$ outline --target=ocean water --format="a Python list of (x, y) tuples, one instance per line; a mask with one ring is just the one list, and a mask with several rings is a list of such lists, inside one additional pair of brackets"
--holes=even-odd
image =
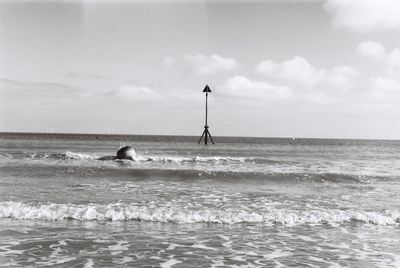
[[(197, 137), (30, 134), (2, 133), (0, 137), (0, 267), (259, 267), (400, 267), (400, 141), (292, 139), (214, 137), (217, 145), (197, 145)], [(135, 160), (111, 160), (121, 143), (134, 146), (137, 156)]]

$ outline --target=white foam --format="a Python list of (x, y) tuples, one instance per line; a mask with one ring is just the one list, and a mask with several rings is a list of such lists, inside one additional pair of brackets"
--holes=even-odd
[(242, 163), (253, 158), (236, 157), (220, 156), (211, 156), (209, 157), (201, 156), (189, 157), (177, 156), (149, 155), (136, 155), (138, 156), (134, 159), (137, 161), (144, 161), (165, 162), (171, 162), (178, 163), (195, 162), (200, 163), (204, 162), (208, 163), (209, 162), (217, 162), (215, 163), (224, 162), (240, 162)]
[(122, 259), (117, 259), (113, 260), (113, 263), (120, 264), (125, 264), (129, 262), (133, 261), (133, 258), (127, 256), (123, 256), (125, 257), (122, 257)]
[(92, 268), (94, 264), (93, 259), (88, 259), (86, 263), (84, 264), (84, 268)]
[(173, 243), (169, 245), (167, 249), (166, 247), (166, 250), (173, 250), (178, 247), (184, 247), (184, 246), (177, 244)]
[(128, 246), (127, 241), (120, 241), (115, 245), (108, 246), (108, 250), (112, 251), (111, 252), (111, 255), (118, 255), (122, 253), (124, 251), (128, 250)]
[(163, 268), (169, 268), (176, 264), (182, 263), (182, 261), (176, 260), (172, 258), (162, 263), (160, 263), (160, 267)]
[(52, 244), (48, 247), (52, 249), (53, 249), (52, 253), (50, 254), (49, 259), (53, 259), (58, 257), (59, 255), (59, 253), (63, 251), (60, 247), (61, 246), (66, 246), (67, 244), (65, 240), (61, 240), (56, 244)]
[(59, 256), (55, 259), (50, 259), (47, 261), (42, 262), (38, 262), (37, 264), (47, 266), (47, 265), (52, 266), (54, 265), (66, 263), (71, 261), (76, 260), (76, 257), (67, 257), (69, 256), (61, 257)]
[(207, 245), (201, 244), (195, 244), (191, 246), (193, 247), (192, 248), (204, 249), (206, 250), (217, 251), (217, 249), (215, 248), (205, 246)]
[[(254, 158), (239, 157), (219, 156), (195, 156), (191, 157), (168, 155), (142, 155), (135, 152), (132, 159), (136, 162), (151, 162), (183, 164), (188, 163), (206, 163), (210, 164), (215, 163), (243, 163), (247, 161), (253, 160)], [(59, 154), (52, 155), (59, 158), (70, 160), (95, 160), (103, 157), (93, 153), (81, 152), (75, 152), (67, 151), (63, 153)], [(29, 156), (32, 158), (46, 158), (51, 155), (30, 154)], [(110, 160), (114, 158), (111, 155)]]
[(277, 249), (272, 252), (273, 253), (263, 255), (263, 257), (269, 260), (274, 260), (272, 259), (278, 258), (285, 257), (292, 254), (292, 253), (280, 250), (281, 249)]
[(74, 159), (89, 160), (96, 159), (99, 157), (94, 154), (82, 153), (80, 153), (67, 151), (66, 153), (65, 151), (65, 158), (68, 159)]
[(143, 205), (120, 203), (102, 205), (98, 204), (81, 205), (69, 204), (29, 204), (18, 202), (9, 201), (7, 202), (0, 202), (0, 218), (8, 218), (24, 220), (59, 220), (70, 219), (82, 221), (122, 221), (133, 220), (157, 222), (192, 223), (197, 223), (201, 222), (231, 224), (248, 222), (253, 223), (278, 224), (288, 225), (309, 224), (340, 224), (355, 221), (372, 224), (381, 225), (399, 225), (400, 221), (400, 215), (399, 211), (377, 211), (325, 209), (293, 210), (289, 208), (269, 208), (268, 210), (260, 211), (255, 210), (254, 212), (239, 208), (225, 209), (215, 209), (205, 207), (198, 209), (184, 207), (178, 205), (160, 206), (153, 204)]
[[(11, 249), (15, 246), (17, 246), (21, 243), (18, 241), (7, 241), (6, 244), (1, 245), (0, 248), (0, 257), (10, 255), (23, 255), (26, 250), (27, 252), (27, 249), (21, 250)], [(2, 242), (5, 243), (5, 242), (6, 241)], [(4, 267), (6, 267), (5, 265)]]

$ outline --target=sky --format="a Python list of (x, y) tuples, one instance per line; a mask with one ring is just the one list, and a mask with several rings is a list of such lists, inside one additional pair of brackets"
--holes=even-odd
[(175, 0), (143, 1), (0, 1), (0, 132), (31, 132), (184, 135), (199, 135), (203, 132), (205, 98), (203, 89), (207, 83), (212, 91), (209, 100), (209, 130), (213, 136), (230, 136), (400, 139), (400, 0), (254, 1), (179, 1)]

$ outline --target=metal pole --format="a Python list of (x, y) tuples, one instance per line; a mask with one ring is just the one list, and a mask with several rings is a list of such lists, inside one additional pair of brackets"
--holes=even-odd
[(204, 140), (206, 146), (208, 142), (208, 138), (210, 138), (211, 141), (214, 145), (214, 143), (212, 139), (211, 135), (208, 129), (208, 93), (211, 92), (211, 91), (208, 85), (207, 84), (203, 91), (204, 92), (206, 93), (206, 102), (205, 123), (204, 130), (198, 142), (199, 145), (204, 135)]
[(207, 118), (208, 116), (208, 93), (206, 93), (206, 115), (205, 126), (208, 126)]

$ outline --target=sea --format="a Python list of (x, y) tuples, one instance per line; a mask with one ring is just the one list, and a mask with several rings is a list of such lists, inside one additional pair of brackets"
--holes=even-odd
[[(0, 267), (275, 267), (400, 267), (400, 141), (319, 139), (214, 137), (215, 144), (197, 144), (198, 137), (73, 134), (0, 133)], [(136, 152), (134, 160), (115, 160), (116, 151), (123, 145), (133, 146)]]

